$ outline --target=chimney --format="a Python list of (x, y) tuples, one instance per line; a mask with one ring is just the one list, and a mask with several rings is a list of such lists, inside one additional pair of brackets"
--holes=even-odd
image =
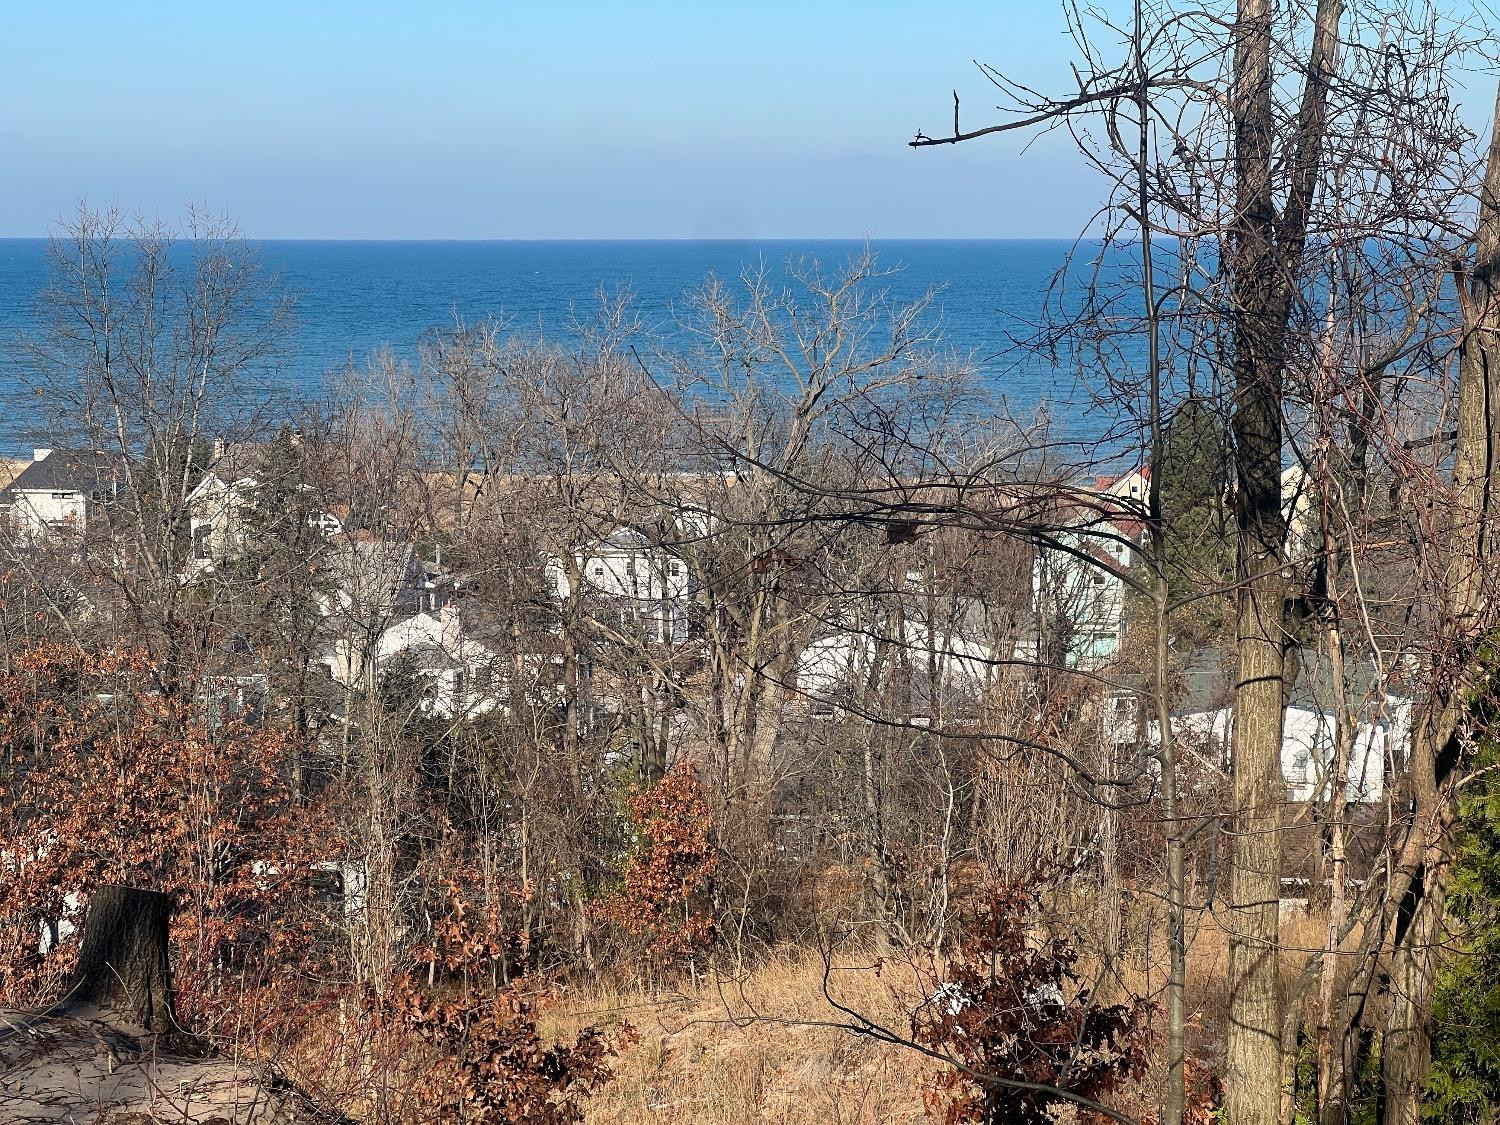
[(33, 452), (34, 454), (34, 462), (40, 462), (46, 459), (53, 451), (51, 448), (35, 448)]
[(212, 451), (212, 463), (216, 463), (224, 457), (225, 451), (225, 442), (222, 436), (217, 436), (214, 440)]

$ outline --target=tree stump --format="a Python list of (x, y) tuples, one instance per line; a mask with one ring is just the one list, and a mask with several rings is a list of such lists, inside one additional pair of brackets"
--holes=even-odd
[(171, 897), (163, 893), (106, 884), (96, 890), (89, 903), (83, 945), (70, 998), (77, 1003), (89, 1003), (111, 1007), (151, 1033), (164, 1034), (174, 1026), (168, 948), (168, 926), (172, 908)]

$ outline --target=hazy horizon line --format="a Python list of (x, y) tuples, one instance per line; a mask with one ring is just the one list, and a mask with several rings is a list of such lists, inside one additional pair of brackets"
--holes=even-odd
[[(388, 237), (350, 236), (294, 236), (245, 234), (238, 237), (240, 241), (259, 242), (423, 243), (741, 243), (796, 242), (865, 243), (898, 242), (973, 243), (1075, 242), (1085, 240), (1078, 235), (979, 236), (936, 236), (902, 235), (861, 237), (817, 235), (716, 236), (543, 236), (519, 237), (392, 236)], [(43, 241), (67, 235), (46, 234), (0, 234), (0, 241)]]

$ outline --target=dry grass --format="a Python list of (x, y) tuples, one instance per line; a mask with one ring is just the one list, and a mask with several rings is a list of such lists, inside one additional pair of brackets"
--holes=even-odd
[[(777, 955), (741, 977), (723, 976), (673, 994), (598, 985), (568, 990), (552, 1015), (556, 1030), (565, 1033), (589, 1023), (610, 1027), (629, 1020), (641, 1038), (616, 1061), (617, 1078), (588, 1102), (589, 1123), (769, 1123), (833, 1125), (927, 1122), (920, 1089), (936, 1065), (908, 1050), (879, 1044), (825, 1024), (842, 1018), (823, 996), (824, 963), (816, 952)], [(890, 965), (877, 972), (872, 965), (847, 961), (831, 978), (831, 990), (844, 1004), (900, 1030), (909, 1018), (911, 992), (917, 985), (909, 970)]]
[[(587, 1102), (589, 1122), (613, 1125), (645, 1123), (815, 1123), (821, 1125), (939, 1120), (925, 1111), (920, 1090), (939, 1065), (901, 1048), (880, 1045), (824, 1024), (841, 1018), (823, 997), (823, 959), (814, 951), (785, 951), (739, 976), (723, 976), (670, 992), (599, 983), (569, 986), (550, 1016), (549, 1032), (568, 1034), (587, 1024), (610, 1027), (629, 1021), (641, 1036), (616, 1062), (617, 1079)], [(1189, 919), (1189, 1051), (1211, 1071), (1221, 1072), (1224, 1023), (1227, 1016), (1228, 934), (1213, 913), (1196, 913)], [(839, 1000), (896, 1030), (906, 1028), (913, 1003), (928, 990), (909, 965), (890, 960), (880, 968), (845, 957), (831, 979), (831, 990)], [(1159, 919), (1137, 916), (1130, 921), (1136, 937), (1154, 928), (1152, 941), (1135, 944), (1121, 962), (1122, 972), (1101, 988), (1101, 1000), (1137, 990), (1161, 1001), (1166, 978), (1166, 951)], [(1283, 916), (1283, 976), (1290, 987), (1308, 950), (1322, 944), (1325, 922), (1321, 915), (1292, 909)], [(1155, 1074), (1120, 1094), (1121, 1107), (1144, 1115), (1153, 1111), (1162, 1074)]]
[[(868, 1125), (941, 1121), (941, 1111), (928, 1115), (921, 1090), (942, 1065), (899, 1046), (883, 1045), (834, 1025), (846, 1019), (824, 996), (824, 960), (816, 949), (786, 949), (737, 974), (728, 971), (656, 990), (610, 978), (564, 984), (541, 1026), (543, 1040), (570, 1040), (584, 1025), (615, 1029), (628, 1022), (639, 1036), (613, 1061), (617, 1078), (584, 1102), (588, 1121), (599, 1125), (783, 1123), (787, 1125)], [(827, 982), (838, 1001), (898, 1033), (908, 1029), (912, 1010), (943, 975), (927, 953), (882, 962), (845, 950)], [(1221, 1075), (1227, 1003), (1228, 937), (1224, 916), (1202, 911), (1189, 916), (1188, 1039), (1195, 1067)], [(1098, 984), (1101, 1003), (1144, 994), (1162, 1004), (1167, 972), (1163, 919), (1159, 910), (1136, 909), (1127, 917), (1123, 947), (1113, 970), (1105, 973), (1094, 956), (1086, 955), (1078, 966), (1086, 984)], [(361, 1099), (345, 1097), (363, 1072), (340, 1064), (358, 1045), (339, 1035), (309, 1041), (310, 1054), (296, 1070), (343, 1105), (359, 1107)], [(1309, 950), (1323, 941), (1325, 918), (1299, 909), (1282, 916), (1283, 977), (1291, 986)], [(1165, 1078), (1164, 1066), (1159, 1065), (1108, 1099), (1120, 1109), (1147, 1120), (1156, 1112)], [(1081, 909), (1055, 917), (1061, 933), (1077, 927), (1080, 948), (1098, 949), (1087, 932), (1093, 917)], [(396, 1094), (407, 1084), (404, 1076), (422, 1061), (406, 1058), (386, 1076)], [(1155, 1032), (1163, 1035), (1163, 1009), (1154, 1014)], [(391, 1120), (417, 1107), (395, 1107)], [(1076, 1121), (1078, 1115), (1063, 1111), (1060, 1122)]]
[(12, 459), (0, 458), (0, 489), (7, 488), (11, 485), (19, 474), (33, 462), (29, 459)]

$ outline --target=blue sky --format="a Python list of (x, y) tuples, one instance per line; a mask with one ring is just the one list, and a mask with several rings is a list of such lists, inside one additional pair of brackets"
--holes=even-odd
[(0, 235), (36, 236), (83, 198), (169, 216), (194, 200), (234, 215), (256, 237), (981, 237), (1073, 234), (1096, 195), (1062, 142), (1044, 144), (1021, 160), (1019, 139), (920, 153), (904, 146), (916, 128), (944, 129), (953, 84), (970, 93), (976, 117), (992, 100), (970, 62), (975, 54), (1043, 78), (1066, 57), (1060, 22), (1049, 0), (921, 4), (878, 0), (785, 0), (608, 3), (573, 0), (395, 3), (46, 3), (21, 0), (8, 8), (0, 55)]
[(1044, 138), (1022, 156), (1019, 136), (918, 153), (904, 145), (916, 128), (946, 129), (957, 84), (977, 124), (994, 97), (971, 63), (975, 56), (1050, 87), (1067, 74), (1068, 46), (1054, 0), (927, 3), (880, 0), (787, 0), (606, 3), (580, 0), (375, 2), (43, 3), (16, 0), (0, 41), (0, 235), (38, 235), (82, 198), (173, 217), (191, 200), (228, 212), (254, 237), (420, 238), (643, 237), (1032, 237), (1072, 235), (1093, 209), (1100, 189), (1061, 137)]

